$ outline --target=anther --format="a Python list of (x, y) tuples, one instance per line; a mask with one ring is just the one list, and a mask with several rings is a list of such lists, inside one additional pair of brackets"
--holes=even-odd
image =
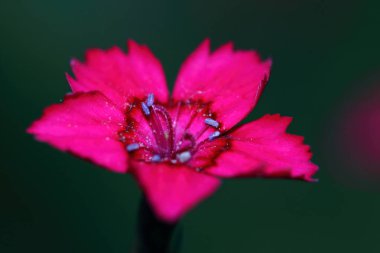
[(160, 162), (161, 160), (161, 156), (157, 154), (155, 154), (151, 159), (152, 162)]
[(127, 146), (126, 148), (128, 152), (131, 152), (136, 150), (139, 149), (140, 145), (137, 143), (133, 143), (128, 145)]
[(145, 102), (143, 102), (141, 103), (142, 109), (143, 111), (146, 116), (149, 116), (150, 115), (150, 111), (149, 108)]
[(219, 124), (216, 120), (210, 118), (206, 118), (204, 122), (205, 122), (205, 124), (209, 125), (215, 128), (218, 128)]
[(147, 106), (149, 107), (153, 105), (154, 101), (154, 94), (152, 93), (150, 93), (147, 98), (146, 103)]
[(185, 151), (179, 154), (177, 154), (177, 159), (180, 161), (178, 162), (184, 163), (190, 160), (191, 156), (191, 153), (189, 151)]
[(219, 132), (221, 131), (217, 131), (213, 132), (213, 133), (209, 135), (209, 140), (213, 140), (218, 137), (219, 137), (221, 133)]

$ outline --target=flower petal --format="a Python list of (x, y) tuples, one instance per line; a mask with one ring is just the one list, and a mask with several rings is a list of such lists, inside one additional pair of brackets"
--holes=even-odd
[(138, 181), (145, 193), (149, 201), (158, 217), (168, 222), (175, 222), (190, 209), (196, 205), (197, 203), (211, 195), (216, 190), (220, 184), (219, 180), (213, 177), (195, 171), (186, 167), (180, 167), (162, 163), (158, 164), (136, 163), (133, 164), (133, 171)]
[(230, 133), (231, 139), (231, 149), (223, 153), (217, 158), (216, 165), (206, 170), (209, 174), (222, 177), (240, 177), (244, 176), (261, 177), (275, 177), (301, 179), (308, 181), (313, 181), (312, 177), (319, 168), (310, 161), (312, 155), (309, 150), (309, 146), (303, 144), (303, 137), (289, 134), (285, 132), (292, 119), (289, 117), (282, 117), (278, 115), (267, 115), (257, 120), (244, 125)]
[(82, 158), (88, 159), (92, 162), (116, 172), (126, 172), (127, 168), (127, 154), (122, 144), (118, 139), (118, 132), (123, 126), (124, 117), (122, 112), (114, 105), (102, 94), (98, 92), (93, 92), (89, 93), (78, 93), (74, 95), (65, 96), (63, 103), (52, 105), (45, 110), (43, 116), (32, 124), (28, 129), (27, 132), (34, 135), (39, 141), (46, 142), (60, 150), (70, 152)]
[(269, 60), (262, 62), (256, 51), (234, 51), (231, 43), (223, 46), (213, 53), (210, 53), (210, 44), (208, 39), (199, 46), (199, 47), (185, 62), (182, 66), (175, 84), (173, 96), (175, 100), (202, 100), (205, 102), (212, 102), (211, 108), (217, 115), (218, 120), (223, 124), (224, 129), (229, 129), (245, 117), (254, 107), (266, 83), (269, 76), (271, 61)]
[(68, 81), (74, 93), (80, 91), (85, 92), (97, 90), (106, 95), (109, 99), (122, 108), (125, 108), (126, 104), (134, 97), (145, 98), (149, 93), (153, 93), (158, 101), (163, 102), (167, 102), (169, 93), (166, 84), (164, 73), (160, 63), (146, 46), (140, 45), (133, 41), (128, 41), (129, 52), (126, 55), (119, 47), (114, 47), (108, 50), (94, 49), (88, 50), (85, 55), (86, 61), (82, 63), (75, 59), (71, 61), (72, 69), (76, 77), (76, 80), (67, 74)]

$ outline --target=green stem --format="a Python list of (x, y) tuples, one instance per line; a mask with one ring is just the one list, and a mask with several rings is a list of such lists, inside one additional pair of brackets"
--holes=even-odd
[[(137, 229), (138, 234), (136, 252), (139, 253), (170, 253), (174, 252), (171, 248), (171, 242), (177, 223), (172, 224), (159, 220), (155, 215), (152, 209), (149, 204), (143, 196), (140, 206), (138, 217), (138, 225)], [(177, 242), (177, 248), (179, 243)]]

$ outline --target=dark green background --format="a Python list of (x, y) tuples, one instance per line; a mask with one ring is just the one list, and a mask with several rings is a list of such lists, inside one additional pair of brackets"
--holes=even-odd
[(45, 106), (58, 102), (69, 89), (63, 73), (69, 70), (69, 62), (72, 57), (81, 58), (88, 47), (107, 48), (115, 44), (125, 48), (125, 40), (131, 38), (148, 45), (162, 61), (171, 86), (182, 61), (205, 37), (210, 37), (214, 48), (230, 40), (240, 49), (256, 49), (265, 57), (272, 57), (274, 62), (269, 84), (250, 119), (258, 118), (266, 113), (279, 113), (296, 117), (289, 131), (305, 136), (314, 153), (313, 161), (321, 167), (317, 175), (321, 182), (314, 184), (282, 180), (230, 180), (212, 197), (202, 203), (185, 217), (182, 223), (185, 230), (182, 253), (200, 252), (380, 252), (380, 198), (378, 191), (348, 184), (334, 176), (336, 169), (344, 173), (344, 165), (338, 163), (326, 140), (332, 136), (332, 125), (341, 105), (351, 95), (371, 85), (364, 81), (380, 71), (379, 29), (380, 21), (380, 6), (377, 1), (305, 1), (301, 0), (281, 1), (167, 1), (41, 1), (24, 0), (20, 1), (1, 1), (0, 10), (1, 156), (0, 183), (0, 252), (129, 252), (135, 237), (135, 223), (140, 191), (130, 176), (114, 174), (34, 141), (32, 137), (25, 134), (26, 127), (39, 116)]

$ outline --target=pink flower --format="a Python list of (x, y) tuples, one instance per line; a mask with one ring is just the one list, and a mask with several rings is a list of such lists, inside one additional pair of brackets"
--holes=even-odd
[(232, 44), (226, 44), (211, 54), (207, 39), (184, 63), (179, 73), (172, 96), (169, 95), (162, 66), (147, 47), (139, 45), (132, 41), (128, 43), (129, 52), (126, 54), (116, 47), (105, 51), (97, 49), (87, 51), (85, 64), (73, 59), (71, 64), (75, 79), (66, 75), (73, 93), (66, 96), (62, 103), (48, 107), (41, 118), (33, 123), (28, 132), (34, 135), (40, 141), (46, 142), (62, 151), (66, 151), (113, 171), (123, 173), (129, 172), (134, 175), (142, 188), (158, 217), (169, 222), (174, 222), (199, 202), (212, 194), (220, 186), (220, 178), (249, 177), (289, 178), (313, 181), (312, 177), (318, 168), (310, 161), (311, 157), (308, 146), (304, 145), (302, 137), (286, 133), (286, 129), (292, 119), (278, 115), (267, 115), (257, 120), (241, 126), (235, 127), (254, 107), (269, 77), (271, 60), (262, 61), (255, 51), (234, 51)]

